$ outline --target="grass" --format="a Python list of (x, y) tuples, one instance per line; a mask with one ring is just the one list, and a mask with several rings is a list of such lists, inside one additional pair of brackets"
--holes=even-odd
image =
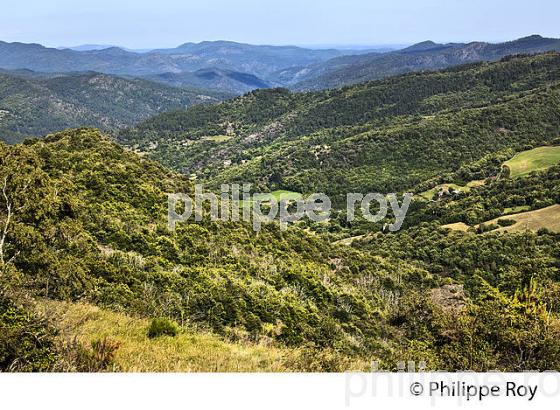
[[(303, 198), (302, 194), (297, 192), (285, 190), (278, 190), (268, 193), (264, 193), (254, 194), (250, 202), (252, 203), (258, 200), (264, 203), (269, 202), (274, 199), (275, 201), (279, 202), (282, 200), (291, 201), (295, 201), (299, 200)], [(240, 200), (240, 206), (243, 206), (244, 201)]]
[(49, 317), (56, 320), (62, 336), (69, 340), (76, 338), (85, 346), (90, 346), (92, 341), (108, 338), (120, 343), (115, 358), (115, 370), (127, 372), (281, 372), (290, 371), (287, 361), (295, 358), (298, 351), (259, 344), (226, 342), (214, 334), (185, 329), (176, 337), (165, 336), (153, 339), (148, 339), (147, 332), (150, 324), (149, 320), (136, 318), (106, 310), (88, 304), (47, 301), (43, 301), (39, 303)]
[(545, 146), (522, 152), (519, 153), (510, 160), (504, 163), (504, 166), (509, 167), (511, 171), (510, 176), (513, 178), (523, 176), (532, 172), (545, 170), (550, 167), (560, 163), (560, 146)]
[(503, 215), (507, 215), (519, 213), (527, 211), (528, 211), (532, 208), (528, 205), (521, 205), (523, 206), (509, 207), (504, 209), (503, 214)]
[(254, 200), (268, 201), (273, 198), (277, 201), (286, 200), (290, 201), (291, 200), (296, 201), (302, 198), (302, 194), (297, 192), (285, 190), (277, 190), (272, 192), (253, 196)]
[[(514, 225), (495, 229), (489, 232), (504, 232), (513, 233), (528, 230), (536, 231), (545, 228), (553, 232), (560, 233), (560, 205), (556, 204), (549, 207), (533, 211), (523, 212), (519, 212), (526, 210), (527, 206), (522, 206), (514, 208), (507, 208), (503, 213), (508, 217), (501, 216), (497, 218), (478, 225), (498, 225), (498, 220), (503, 219), (507, 219), (517, 221)], [(442, 227), (458, 231), (466, 232), (471, 227), (463, 222), (449, 224)], [(506, 211), (510, 211), (506, 215)], [(513, 213), (515, 211), (521, 213)]]
[[(481, 186), (479, 185), (469, 185), (479, 181), (471, 181), (466, 186), (462, 186), (452, 183), (441, 184), (427, 191), (420, 193), (419, 196), (427, 200), (432, 200), (434, 196), (437, 193), (442, 190), (448, 190), (450, 189), (459, 190), (465, 193), (470, 192), (471, 187), (476, 186)], [(482, 186), (484, 183), (482, 181)]]
[(328, 350), (317, 350), (301, 348), (290, 348), (274, 345), (271, 338), (263, 338), (259, 344), (243, 339), (247, 337), (238, 333), (239, 342), (227, 341), (215, 334), (183, 326), (177, 336), (163, 336), (151, 339), (147, 335), (151, 321), (104, 309), (89, 304), (42, 300), (37, 302), (37, 309), (44, 313), (58, 329), (61, 342), (77, 341), (85, 347), (91, 346), (93, 342), (105, 340), (118, 346), (114, 358), (114, 366), (109, 370), (121, 372), (300, 372), (323, 372), (366, 371), (370, 365), (370, 359), (348, 357)]
[(485, 180), (473, 180), (466, 184), (466, 187), (469, 188), (479, 187), (485, 185)]
[(232, 139), (234, 137), (230, 135), (218, 135), (216, 136), (206, 136), (201, 138), (201, 140), (206, 141), (210, 141), (219, 143), (228, 141)]
[[(560, 205), (556, 204), (549, 207), (533, 211), (525, 212), (516, 214), (508, 215), (507, 219), (516, 220), (516, 224), (506, 227), (502, 227), (492, 231), (493, 232), (518, 232), (528, 230), (537, 231), (543, 228), (545, 228), (553, 232), (560, 233)], [(484, 223), (487, 224), (497, 224), (498, 219), (505, 219), (502, 217)]]
[(470, 227), (470, 226), (462, 222), (457, 222), (459, 223), (454, 223), (441, 226), (444, 228), (450, 229), (456, 231), (467, 232)]

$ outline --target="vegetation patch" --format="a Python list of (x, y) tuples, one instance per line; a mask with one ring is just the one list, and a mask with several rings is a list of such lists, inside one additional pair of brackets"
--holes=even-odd
[(546, 229), (552, 232), (560, 233), (560, 206), (558, 204), (538, 210), (509, 215), (508, 216), (507, 220), (500, 218), (487, 222), (483, 225), (500, 225), (500, 227), (493, 232), (509, 232), (511, 233), (526, 230), (538, 231), (541, 229)]
[[(61, 336), (68, 340), (77, 339), (82, 345), (97, 345), (108, 340), (119, 346), (112, 354), (114, 370), (129, 372), (277, 372), (313, 370), (317, 368), (323, 370), (326, 363), (315, 363), (330, 356), (324, 353), (314, 355), (301, 349), (291, 349), (277, 347), (263, 343), (257, 344), (241, 340), (234, 342), (226, 341), (207, 331), (187, 328), (175, 337), (149, 339), (145, 330), (150, 321), (103, 309), (88, 304), (47, 301), (42, 303), (42, 309), (56, 319), (56, 324), (61, 330)], [(330, 360), (336, 359), (339, 365), (343, 363), (356, 370), (367, 368), (367, 362), (353, 361), (343, 361), (331, 352)]]
[(175, 323), (170, 320), (166, 318), (156, 318), (151, 321), (147, 334), (149, 338), (155, 338), (163, 336), (169, 336), (174, 337), (179, 334), (179, 327)]
[(470, 228), (470, 226), (462, 222), (458, 222), (458, 223), (447, 224), (442, 226), (443, 228), (450, 229), (456, 231), (467, 232)]
[(510, 160), (504, 163), (504, 167), (509, 170), (510, 177), (515, 178), (526, 175), (532, 172), (545, 170), (559, 163), (560, 163), (560, 146), (544, 146), (521, 152), (516, 155)]

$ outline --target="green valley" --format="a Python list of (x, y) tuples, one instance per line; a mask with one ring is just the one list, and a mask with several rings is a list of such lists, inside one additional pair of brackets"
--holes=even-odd
[[(110, 136), (91, 128), (70, 129), (13, 145), (0, 144), (0, 370), (25, 371), (328, 371), (367, 370), (373, 360), (383, 369), (396, 370), (399, 362), (424, 361), (428, 370), (514, 371), (560, 369), (560, 239), (557, 224), (560, 195), (560, 164), (556, 161), (560, 130), (560, 54), (550, 53), (533, 56), (520, 56), (434, 72), (409, 74), (329, 91), (296, 93), (283, 89), (257, 90), (236, 99), (164, 113)], [(313, 192), (326, 192), (336, 205), (328, 220), (317, 224), (306, 220), (282, 230), (277, 221), (263, 224), (257, 233), (249, 223), (206, 219), (181, 222), (173, 232), (167, 228), (167, 193), (192, 193), (196, 182), (218, 191), (221, 183), (252, 183), (252, 192), (268, 192), (263, 198), (297, 200)], [(393, 233), (380, 222), (369, 222), (361, 215), (349, 222), (343, 204), (348, 192), (416, 192), (401, 229)]]
[[(221, 104), (162, 114), (117, 135), (117, 140), (181, 172), (197, 175), (198, 180), (216, 188), (221, 183), (252, 182), (256, 191), (284, 189), (299, 192), (325, 192), (340, 203), (345, 192), (400, 192), (423, 187), (429, 181), (423, 192), (443, 182), (464, 184), (489, 177), (500, 169), (470, 171), (467, 167), (478, 161), (486, 161), (483, 167), (496, 163), (487, 156), (503, 154), (505, 162), (510, 150), (520, 151), (529, 145), (533, 147), (548, 144), (560, 135), (560, 83), (559, 54), (551, 53), (537, 56), (509, 58), (497, 63), (483, 63), (432, 73), (412, 74), (335, 90), (298, 94), (282, 90), (260, 90)], [(228, 129), (233, 138), (224, 142), (206, 141), (190, 144), (208, 135), (224, 135)], [(438, 179), (453, 177), (454, 172), (456, 181), (438, 181)]]

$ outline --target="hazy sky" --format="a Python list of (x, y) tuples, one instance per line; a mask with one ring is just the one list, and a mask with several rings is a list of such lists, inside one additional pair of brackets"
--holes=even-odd
[(133, 0), (91, 0), (84, 2), (77, 0), (11, 0), (2, 2), (0, 17), (0, 40), (7, 41), (36, 42), (50, 46), (72, 46), (82, 44), (116, 44), (133, 48), (171, 47), (185, 42), (222, 39), (259, 44), (296, 44), (300, 45), (355, 44), (369, 45), (413, 43), (429, 39), (440, 42), (478, 40), (499, 41), (512, 39), (532, 34), (560, 37), (560, 0), (284, 0), (280, 1), (262, 0)]

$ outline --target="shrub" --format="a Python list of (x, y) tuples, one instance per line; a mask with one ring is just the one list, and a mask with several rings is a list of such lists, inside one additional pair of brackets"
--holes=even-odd
[(163, 318), (154, 318), (151, 323), (148, 330), (148, 338), (154, 338), (162, 336), (168, 336), (175, 337), (179, 333), (179, 329), (177, 325), (169, 319)]
[(507, 219), (499, 219), (497, 222), (499, 226), (504, 227), (506, 227), (514, 225), (517, 223), (515, 220)]
[(0, 291), (0, 372), (10, 371), (19, 372), (40, 372), (52, 370), (58, 361), (59, 356), (55, 345), (56, 331), (45, 318), (36, 314), (30, 306), (25, 306), (12, 300)]
[(118, 367), (115, 361), (115, 356), (117, 351), (121, 345), (121, 342), (105, 337), (106, 338), (93, 340), (89, 348), (83, 345), (76, 338), (67, 341), (60, 346), (63, 358), (56, 371), (64, 371), (89, 372), (87, 373), (95, 372), (118, 371)]
[(480, 224), (477, 229), (477, 233), (481, 234), (487, 232), (494, 231), (492, 230), (498, 229), (498, 225), (488, 223), (490, 224)]

